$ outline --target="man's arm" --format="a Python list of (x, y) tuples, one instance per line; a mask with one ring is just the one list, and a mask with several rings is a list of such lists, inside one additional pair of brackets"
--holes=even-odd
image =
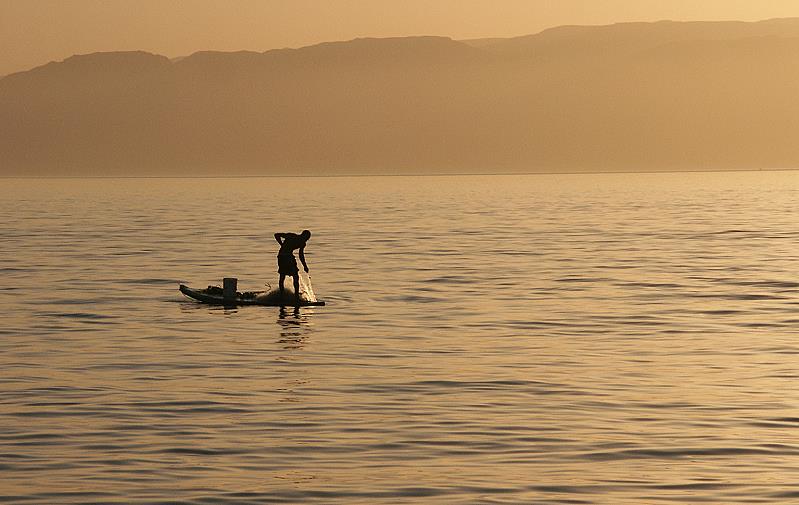
[(309, 269), (306, 262), (304, 252), (304, 247), (299, 248), (299, 257), (306, 273), (309, 272)]
[(280, 239), (285, 235), (282, 233), (275, 233), (274, 236), (276, 240), (281, 246), (283, 245), (283, 241)]

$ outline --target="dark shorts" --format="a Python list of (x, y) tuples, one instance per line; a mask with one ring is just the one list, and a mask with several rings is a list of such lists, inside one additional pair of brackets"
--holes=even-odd
[(296, 259), (293, 255), (280, 255), (277, 257), (278, 263), (278, 273), (282, 275), (288, 275), (292, 276), (297, 275), (299, 271)]

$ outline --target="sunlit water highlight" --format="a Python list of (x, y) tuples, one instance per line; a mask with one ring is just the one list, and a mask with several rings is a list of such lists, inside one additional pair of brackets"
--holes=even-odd
[[(603, 503), (796, 503), (799, 499), (799, 345), (798, 174), (752, 173), (386, 178), (79, 180), (2, 180), (0, 207), (0, 304), (0, 495), (6, 503), (364, 503)], [(234, 275), (243, 291), (276, 286), (274, 231), (314, 231), (306, 253), (322, 308), (211, 308), (184, 299), (177, 291), (178, 282), (203, 287)]]

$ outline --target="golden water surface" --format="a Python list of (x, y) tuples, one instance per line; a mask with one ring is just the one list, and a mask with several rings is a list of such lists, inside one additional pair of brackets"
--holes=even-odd
[[(1, 180), (0, 185), (0, 308), (0, 496), (5, 503), (237, 504), (253, 503), (547, 503), (795, 503), (799, 498), (799, 374), (798, 174), (791, 172), (752, 173), (339, 178)], [(263, 307), (212, 308), (182, 298), (178, 282), (203, 287), (234, 275), (242, 290), (276, 284), (274, 231), (313, 230), (306, 253), (316, 294), (328, 306), (295, 310)]]

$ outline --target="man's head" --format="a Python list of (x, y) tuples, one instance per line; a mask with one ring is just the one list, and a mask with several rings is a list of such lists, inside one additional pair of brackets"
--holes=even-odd
[(303, 230), (300, 235), (304, 241), (308, 241), (311, 236), (311, 232), (308, 230)]

